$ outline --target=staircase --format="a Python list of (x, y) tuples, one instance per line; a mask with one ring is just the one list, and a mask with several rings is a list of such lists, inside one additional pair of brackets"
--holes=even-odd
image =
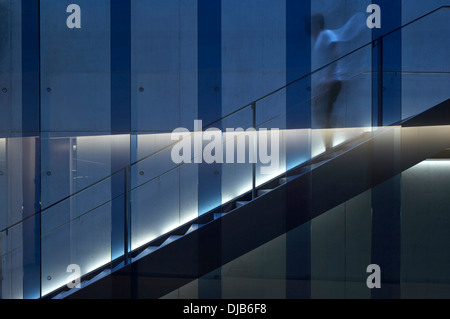
[(133, 251), (128, 264), (122, 264), (112, 269), (101, 269), (83, 278), (80, 289), (62, 289), (46, 297), (51, 298), (138, 298), (158, 298), (210, 272), (242, 255), (299, 226), (432, 156), (450, 147), (450, 99), (424, 112), (392, 126), (377, 129), (372, 132), (363, 134), (332, 150), (332, 154), (322, 154), (290, 170), (284, 174), (262, 185), (254, 192), (249, 192), (197, 218), (158, 238), (139, 250)]

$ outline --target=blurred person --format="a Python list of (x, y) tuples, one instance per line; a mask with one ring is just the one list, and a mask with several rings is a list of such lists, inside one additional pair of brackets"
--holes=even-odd
[(365, 26), (365, 18), (363, 14), (359, 13), (355, 15), (340, 29), (332, 30), (325, 28), (325, 19), (323, 14), (318, 13), (311, 16), (310, 29), (311, 35), (313, 42), (311, 63), (313, 71), (320, 70), (312, 74), (311, 80), (312, 82), (312, 128), (322, 130), (322, 138), (326, 153), (332, 149), (332, 133), (323, 129), (333, 128), (335, 124), (333, 113), (335, 103), (341, 91), (346, 72), (339, 58), (343, 56), (343, 42), (347, 42), (355, 38), (362, 31)]

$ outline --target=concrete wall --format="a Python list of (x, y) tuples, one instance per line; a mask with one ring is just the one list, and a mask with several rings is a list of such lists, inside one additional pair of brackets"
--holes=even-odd
[(20, 132), (22, 127), (21, 86), (22, 72), (21, 65), (22, 51), (21, 36), (21, 3), (17, 1), (3, 0), (0, 3), (0, 35), (2, 40), (0, 46), (0, 118), (0, 136), (5, 137), (9, 136), (14, 132)]

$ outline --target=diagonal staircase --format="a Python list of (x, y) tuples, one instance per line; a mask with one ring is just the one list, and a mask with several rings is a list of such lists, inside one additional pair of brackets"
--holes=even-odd
[(255, 193), (249, 192), (171, 231), (131, 254), (129, 265), (122, 264), (111, 270), (106, 268), (84, 277), (80, 289), (59, 290), (47, 298), (158, 298), (202, 276), (273, 239), (305, 223), (327, 211), (434, 155), (450, 147), (450, 99), (440, 104), (422, 113), (391, 126), (376, 129), (372, 132), (363, 134), (332, 150), (333, 154), (322, 154), (294, 168), (259, 187)]

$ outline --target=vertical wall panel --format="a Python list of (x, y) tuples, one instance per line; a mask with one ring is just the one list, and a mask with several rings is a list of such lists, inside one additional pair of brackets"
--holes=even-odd
[(197, 68), (197, 46), (196, 35), (197, 15), (195, 1), (184, 1), (176, 0), (164, 1), (160, 0), (154, 1), (137, 0), (132, 2), (132, 46), (131, 50), (132, 64), (132, 127), (134, 131), (171, 131), (183, 124), (192, 127), (197, 114), (197, 99), (196, 90)]
[(424, 14), (438, 8), (442, 6), (450, 6), (450, 0), (430, 0), (426, 1), (416, 0), (402, 0), (402, 24), (406, 24), (414, 19), (418, 18)]
[[(400, 213), (401, 189), (400, 178), (397, 176), (374, 188), (372, 193), (373, 209), (372, 238), (372, 262), (380, 266), (382, 270), (381, 289), (372, 290), (372, 298), (377, 299), (393, 298), (392, 299), (400, 298), (400, 262), (401, 226)], [(382, 120), (380, 124), (389, 125), (401, 120), (401, 99), (402, 79), (398, 72), (402, 67), (402, 32), (396, 32), (383, 38), (383, 45), (382, 49), (383, 57), (383, 73), (382, 102)], [(390, 31), (401, 26), (402, 5), (400, 0), (381, 0), (377, 3), (383, 8), (382, 29), (373, 29), (373, 40)], [(393, 155), (393, 150), (386, 150), (393, 161), (397, 160)]]
[(39, 215), (34, 215), (41, 209), (40, 151), (40, 134), (41, 126), (39, 114), (40, 110), (39, 91), (40, 86), (39, 77), (40, 68), (39, 41), (39, 1), (23, 0), (22, 5), (22, 109), (22, 182), (23, 187), (22, 198), (22, 216), (25, 221), (23, 225), (23, 255), (22, 264), (14, 265), (15, 258), (12, 259), (14, 269), (22, 269), (18, 272), (23, 274), (23, 298), (38, 298), (41, 294), (40, 276), (41, 266), (41, 259), (40, 250), (41, 246), (40, 235), (41, 220)]
[[(450, 18), (450, 9), (441, 9), (441, 10), (406, 27), (402, 31), (402, 96), (402, 117), (405, 118), (419, 113), (445, 100), (449, 97), (448, 90), (448, 84), (450, 81), (450, 65), (448, 61), (448, 57), (450, 53), (450, 44), (447, 36), (450, 31), (450, 26), (447, 22)], [(403, 0), (402, 13), (402, 23), (404, 24), (410, 21), (413, 17), (416, 18), (443, 5), (450, 5), (450, 1), (411, 1), (407, 3)]]
[(1, 39), (0, 46), (0, 117), (0, 135), (7, 136), (12, 132), (20, 132), (22, 125), (22, 110), (21, 103), (22, 97), (21, 84), (22, 76), (21, 72), (22, 68), (21, 39), (21, 1), (14, 1), (2, 0), (0, 3), (0, 35)]
[[(223, 57), (222, 50), (222, 25), (223, 19), (222, 0), (198, 0), (198, 7), (198, 102), (199, 106), (198, 111), (198, 118), (202, 120), (204, 126), (220, 119), (222, 112), (222, 99), (223, 95), (222, 72), (222, 61)], [(199, 183), (198, 190), (199, 214), (202, 214), (220, 205), (222, 201), (222, 191), (221, 180), (223, 175), (221, 165), (216, 163), (210, 164), (203, 163), (199, 165)], [(223, 123), (215, 123), (213, 127), (224, 130)], [(203, 147), (208, 143), (203, 142)]]
[[(197, 1), (187, 0), (154, 1), (138, 0), (131, 3), (131, 130), (137, 133), (136, 138), (137, 150), (132, 150), (132, 158), (137, 160), (154, 153), (158, 153), (132, 168), (132, 185), (139, 185), (175, 167), (170, 157), (170, 149), (159, 153), (157, 152), (171, 143), (170, 132), (179, 127), (185, 127), (192, 130), (194, 121), (197, 117), (198, 102), (197, 83), (198, 77), (197, 62)], [(197, 166), (187, 164), (180, 169), (142, 186), (132, 192), (133, 201), (132, 212), (132, 247), (135, 248), (172, 227), (197, 216)], [(151, 195), (145, 195), (149, 190)]]
[(42, 131), (53, 131), (71, 132), (76, 131), (109, 132), (111, 124), (111, 97), (110, 26), (110, 5), (108, 0), (99, 0), (95, 1), (81, 0), (77, 2), (81, 9), (81, 29), (69, 29), (66, 24), (66, 20), (69, 15), (66, 11), (67, 7), (73, 1), (63, 0), (41, 0), (41, 100), (42, 106), (41, 113)]
[[(382, 65), (383, 75), (382, 100), (383, 104), (382, 109), (382, 120), (383, 125), (390, 125), (400, 120), (402, 116), (402, 77), (400, 73), (402, 69), (402, 53), (404, 49), (402, 46), (402, 32), (395, 32), (383, 38), (383, 58)], [(401, 0), (381, 0), (377, 3), (383, 10), (382, 29), (373, 28), (373, 39), (376, 39), (392, 30), (394, 30), (402, 25), (401, 17), (402, 15)]]
[[(231, 0), (222, 2), (222, 27), (223, 73), (222, 77), (223, 85), (223, 104), (222, 115), (225, 115), (286, 84), (286, 1), (254, 0), (247, 1)], [(282, 102), (274, 111), (282, 112), (286, 107)]]

